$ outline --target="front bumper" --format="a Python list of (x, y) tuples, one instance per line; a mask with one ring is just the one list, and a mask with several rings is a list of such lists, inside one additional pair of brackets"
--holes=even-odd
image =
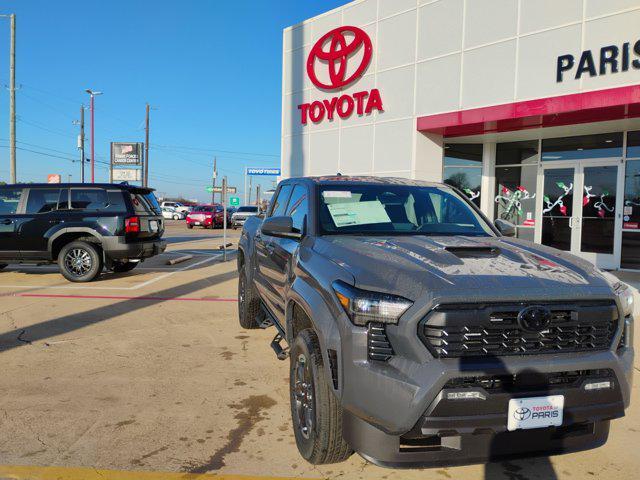
[(606, 420), (553, 428), (522, 430), (495, 434), (480, 430), (473, 434), (452, 434), (426, 437), (420, 440), (404, 439), (400, 437), (387, 435), (353, 414), (346, 413), (343, 418), (344, 439), (365, 459), (379, 466), (393, 468), (415, 468), (462, 465), (495, 461), (516, 457), (570, 453), (599, 447), (605, 444), (608, 438), (610, 421)]
[[(395, 352), (387, 362), (373, 361), (368, 358), (367, 329), (351, 326), (343, 331), (340, 340), (343, 353), (339, 393), (345, 412), (343, 431), (346, 441), (363, 457), (382, 466), (411, 467), (467, 464), (514, 456), (572, 452), (598, 447), (606, 442), (610, 420), (622, 417), (630, 401), (633, 371), (632, 318), (621, 323), (610, 350), (588, 352), (500, 357), (435, 359), (423, 345), (414, 341), (415, 337), (395, 326), (388, 328), (387, 333)], [(546, 385), (540, 382), (514, 389), (487, 391), (481, 389), (486, 400), (464, 400), (446, 401), (446, 395), (455, 385), (456, 380), (488, 377), (541, 376), (565, 372), (586, 372), (596, 372), (596, 376), (607, 370), (614, 382), (614, 388), (606, 391), (584, 391), (584, 379), (572, 385)], [(552, 395), (565, 396), (564, 422), (561, 427), (507, 432), (508, 403), (510, 399)], [(626, 346), (618, 348), (623, 332), (627, 335)]]
[[(606, 369), (568, 375), (541, 375), (524, 370), (521, 374), (474, 377), (459, 377), (446, 383), (410, 430), (401, 434), (386, 432), (370, 423), (372, 418), (363, 418), (352, 411), (345, 412), (343, 431), (346, 441), (366, 459), (381, 466), (413, 468), (418, 467), (471, 464), (516, 456), (566, 453), (595, 448), (604, 444), (607, 439), (610, 420), (624, 416), (625, 405), (620, 382), (612, 370)], [(564, 395), (563, 421), (561, 426), (538, 429), (507, 431), (509, 399), (517, 398), (540, 397), (550, 395)], [(492, 382), (486, 379), (510, 379), (514, 382), (499, 388), (483, 388), (480, 382)], [(612, 388), (600, 390), (585, 390), (585, 384), (604, 380), (612, 381)], [(478, 392), (480, 398), (450, 399), (449, 393)], [(567, 378), (566, 384), (551, 384), (548, 380)], [(397, 412), (399, 407), (390, 405), (389, 409)]]
[(165, 240), (158, 240), (143, 242), (127, 242), (124, 237), (104, 237), (102, 243), (103, 248), (106, 256), (113, 260), (135, 260), (148, 258), (159, 255), (166, 250), (167, 244)]

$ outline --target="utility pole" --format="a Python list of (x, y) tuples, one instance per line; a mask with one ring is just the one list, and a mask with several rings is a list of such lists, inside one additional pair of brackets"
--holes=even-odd
[(84, 105), (81, 105), (80, 112), (80, 120), (78, 121), (74, 120), (73, 123), (75, 125), (79, 125), (80, 131), (78, 138), (77, 147), (80, 153), (81, 173), (81, 183), (85, 183), (85, 148), (84, 125)]
[(251, 196), (253, 191), (252, 182), (252, 176), (249, 176), (249, 194), (247, 203), (245, 204), (250, 205), (251, 205)]
[(256, 187), (256, 205), (259, 206), (260, 206), (260, 185), (259, 183)]
[(145, 130), (145, 154), (143, 184), (144, 188), (148, 186), (149, 164), (149, 118), (150, 106), (148, 102), (146, 105)]
[(217, 157), (214, 157), (213, 172), (213, 183), (212, 200), (212, 204), (215, 204), (215, 188), (217, 176)]
[(16, 162), (16, 122), (15, 83), (15, 60), (16, 38), (16, 18), (15, 14), (11, 14), (10, 17), (11, 38), (10, 53), (10, 85), (9, 87), (10, 93), (10, 171), (11, 183), (17, 183)]

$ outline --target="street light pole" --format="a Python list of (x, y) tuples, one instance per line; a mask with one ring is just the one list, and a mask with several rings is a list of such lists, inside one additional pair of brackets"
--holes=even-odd
[(94, 97), (103, 93), (89, 89), (84, 90), (90, 95), (90, 113), (91, 133), (90, 137), (91, 145), (91, 183), (95, 183), (95, 132), (94, 109)]

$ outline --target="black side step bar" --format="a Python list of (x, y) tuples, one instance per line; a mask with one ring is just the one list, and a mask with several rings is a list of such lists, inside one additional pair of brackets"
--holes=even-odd
[(286, 333), (283, 327), (273, 315), (269, 311), (263, 303), (261, 303), (262, 315), (262, 320), (259, 326), (262, 329), (266, 329), (274, 325), (278, 333), (275, 336), (270, 345), (279, 360), (286, 360), (289, 355), (289, 346), (283, 347), (280, 343), (286, 339)]

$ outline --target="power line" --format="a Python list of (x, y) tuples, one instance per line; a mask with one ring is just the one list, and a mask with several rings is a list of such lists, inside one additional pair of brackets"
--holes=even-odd
[(44, 126), (40, 125), (36, 122), (24, 120), (21, 116), (16, 119), (21, 123), (35, 127), (48, 132), (62, 136), (68, 137), (75, 138), (75, 135), (74, 135), (60, 131), (54, 130)]
[(245, 155), (254, 156), (262, 156), (269, 157), (280, 158), (280, 155), (263, 153), (256, 153), (236, 151), (215, 149), (216, 148), (194, 147), (185, 146), (177, 145), (160, 145), (156, 144), (157, 147), (166, 148), (185, 150), (189, 150), (205, 152), (210, 153), (225, 153)]

